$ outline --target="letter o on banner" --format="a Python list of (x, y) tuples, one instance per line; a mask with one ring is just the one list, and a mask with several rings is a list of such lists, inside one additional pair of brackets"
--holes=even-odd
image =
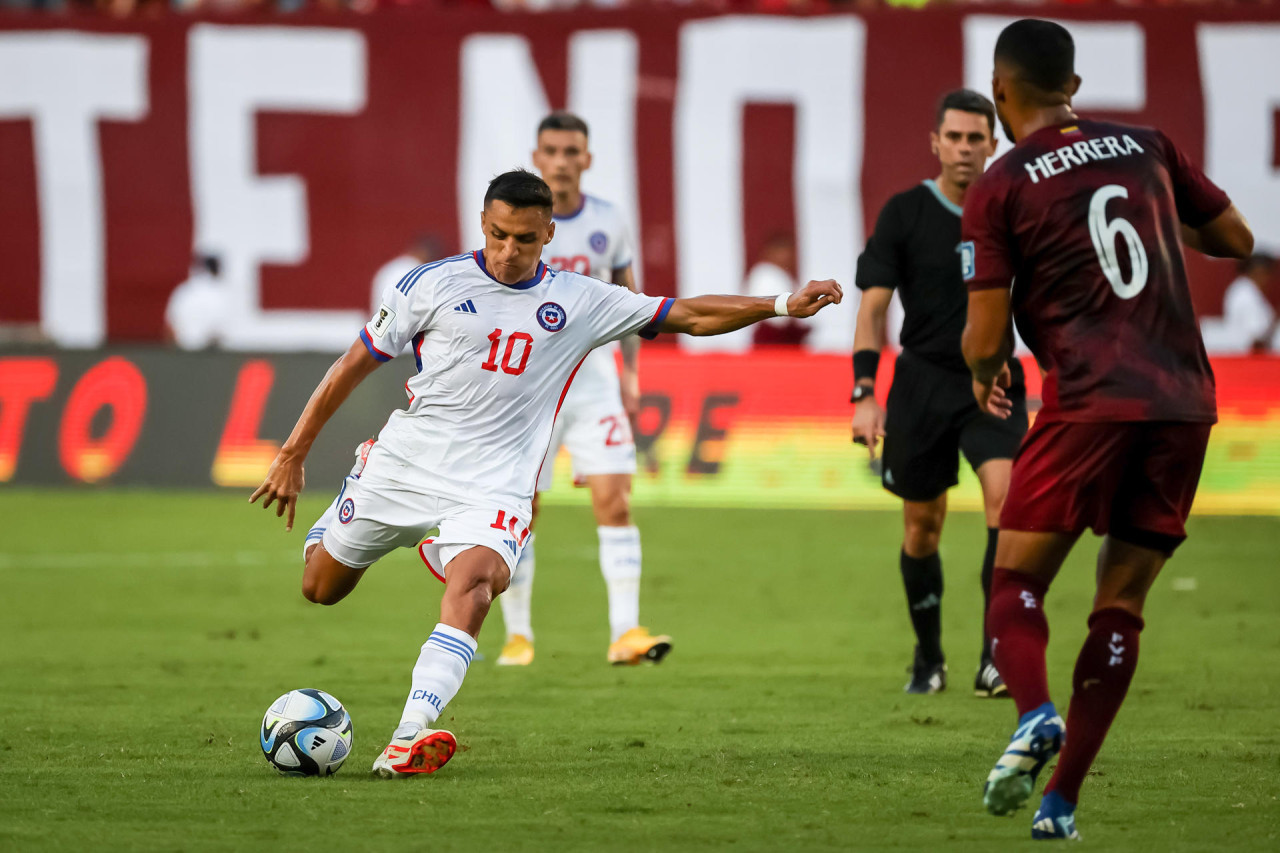
[[(72, 478), (88, 483), (97, 482), (113, 475), (128, 457), (141, 431), (147, 407), (147, 386), (144, 378), (136, 366), (126, 359), (116, 356), (108, 359), (90, 369), (75, 385), (65, 406), (60, 429), (59, 450), (61, 465)], [(91, 425), (98, 412), (105, 407), (111, 408), (111, 420), (104, 433), (98, 437), (91, 435)]]

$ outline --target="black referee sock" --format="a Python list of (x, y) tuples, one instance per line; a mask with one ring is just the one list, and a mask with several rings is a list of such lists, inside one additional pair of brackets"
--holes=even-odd
[(991, 639), (986, 628), (986, 616), (990, 607), (992, 581), (995, 563), (995, 558), (999, 532), (999, 528), (988, 528), (987, 544), (981, 574), (981, 580), (984, 596), (982, 661), (992, 661)]
[(921, 655), (926, 662), (934, 664), (942, 663), (944, 659), (940, 643), (941, 631), (940, 607), (943, 590), (942, 566), (938, 553), (922, 558), (909, 557), (904, 550), (900, 555), (900, 567), (909, 606), (909, 611)]

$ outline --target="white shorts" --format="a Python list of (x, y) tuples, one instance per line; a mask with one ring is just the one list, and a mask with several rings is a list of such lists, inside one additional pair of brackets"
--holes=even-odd
[(439, 563), (431, 568), (443, 580), (443, 568), (457, 555), (475, 546), (483, 546), (500, 553), (512, 574), (530, 534), (525, 520), (530, 517), (530, 506), (500, 507), (467, 503), (417, 492), (377, 477), (379, 456), (376, 445), (361, 475), (349, 475), (334, 501), (307, 534), (304, 550), (316, 542), (322, 542), (325, 548), (338, 562), (355, 569), (364, 569), (398, 547), (414, 548), (434, 529), (440, 530), (432, 540), (439, 553)]
[(637, 469), (635, 445), (628, 418), (615, 391), (613, 399), (589, 400), (573, 406), (568, 398), (556, 420), (549, 448), (538, 477), (537, 492), (547, 491), (551, 487), (555, 461), (561, 445), (570, 452), (574, 480), (579, 481), (585, 476), (605, 474), (635, 474)]

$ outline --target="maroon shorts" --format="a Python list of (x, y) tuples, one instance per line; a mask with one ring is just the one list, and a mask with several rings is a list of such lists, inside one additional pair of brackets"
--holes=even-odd
[(1211, 424), (1179, 422), (1110, 422), (1088, 423), (1035, 420), (1014, 460), (1009, 491), (1000, 518), (1001, 529), (1079, 534), (1089, 527), (1099, 535), (1109, 534), (1129, 543), (1170, 554), (1186, 539), (1185, 525), (1199, 480)]

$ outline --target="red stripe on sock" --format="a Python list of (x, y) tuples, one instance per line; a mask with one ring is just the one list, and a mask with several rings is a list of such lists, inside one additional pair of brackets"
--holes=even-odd
[(1056, 769), (1045, 791), (1056, 791), (1071, 804), (1078, 803), (1081, 785), (1096, 757), (1126, 694), (1136, 668), (1139, 648), (1139, 636), (1144, 624), (1140, 617), (1120, 608), (1108, 608), (1094, 612), (1089, 619), (1090, 631), (1077, 660), (1073, 676), (1073, 691), (1067, 719), (1067, 738)]
[(1043, 599), (1047, 588), (1044, 584), (1024, 573), (996, 567), (993, 573), (990, 604), (987, 616), (987, 631), (993, 642), (993, 654), (996, 666), (1016, 703), (1019, 716), (1049, 701), (1045, 655), (1049, 634), (1049, 627), (1043, 611)]

